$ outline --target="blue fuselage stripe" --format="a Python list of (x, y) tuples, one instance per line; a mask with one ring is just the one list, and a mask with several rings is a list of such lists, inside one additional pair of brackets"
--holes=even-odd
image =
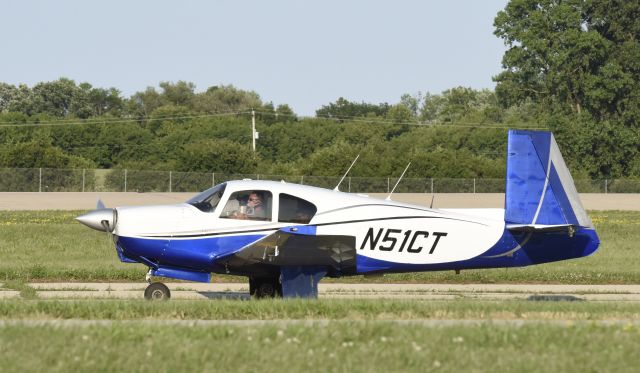
[(167, 265), (202, 270), (211, 268), (216, 258), (228, 255), (266, 236), (265, 234), (249, 234), (247, 235), (220, 236), (192, 239), (155, 239), (136, 237), (118, 237), (118, 243), (123, 248), (127, 257), (144, 257)]

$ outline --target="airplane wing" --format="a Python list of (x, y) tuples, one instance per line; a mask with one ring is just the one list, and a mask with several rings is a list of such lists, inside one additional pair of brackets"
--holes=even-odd
[(246, 269), (256, 270), (261, 267), (264, 271), (273, 272), (279, 272), (282, 267), (314, 266), (326, 268), (328, 276), (352, 274), (356, 274), (355, 236), (331, 235), (315, 235), (315, 226), (293, 226), (282, 228), (266, 237), (235, 252), (224, 258), (218, 258), (216, 262), (223, 262), (231, 269), (242, 272)]

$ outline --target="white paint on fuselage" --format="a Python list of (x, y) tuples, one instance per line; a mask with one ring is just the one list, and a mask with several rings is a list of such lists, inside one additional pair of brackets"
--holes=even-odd
[[(274, 232), (279, 228), (297, 224), (278, 222), (279, 194), (284, 193), (307, 200), (317, 206), (317, 211), (309, 225), (317, 225), (317, 235), (344, 235), (356, 237), (356, 250), (359, 255), (392, 262), (417, 264), (442, 263), (470, 259), (483, 253), (498, 241), (504, 230), (503, 209), (431, 209), (419, 206), (301, 185), (268, 181), (228, 181), (223, 197), (213, 212), (204, 212), (191, 205), (185, 204), (118, 208), (118, 219), (114, 233), (119, 236), (138, 237), (159, 237), (175, 239), (194, 239), (193, 235), (220, 234), (255, 234), (254, 230), (259, 230), (266, 235)], [(230, 196), (234, 191), (267, 190), (272, 193), (272, 221), (258, 221), (221, 218), (220, 215)]]

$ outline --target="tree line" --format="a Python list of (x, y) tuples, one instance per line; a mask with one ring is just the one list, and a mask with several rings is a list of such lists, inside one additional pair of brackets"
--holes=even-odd
[[(495, 33), (508, 46), (502, 61), (503, 71), (494, 78), (496, 86), (494, 90), (456, 87), (437, 93), (423, 92), (403, 94), (395, 103), (367, 103), (340, 98), (317, 109), (314, 118), (299, 117), (288, 105), (264, 101), (258, 93), (229, 85), (213, 86), (198, 92), (193, 82), (162, 82), (125, 98), (117, 88), (101, 88), (64, 78), (29, 86), (0, 83), (0, 167), (106, 168), (328, 176), (341, 174), (356, 154), (362, 154), (352, 176), (394, 176), (411, 160), (408, 177), (503, 178), (507, 128), (532, 128), (553, 130), (575, 178), (601, 178), (640, 177), (640, 4), (633, 2), (574, 0), (511, 0), (494, 20)], [(255, 111), (260, 137), (255, 155), (251, 150), (250, 111)]]

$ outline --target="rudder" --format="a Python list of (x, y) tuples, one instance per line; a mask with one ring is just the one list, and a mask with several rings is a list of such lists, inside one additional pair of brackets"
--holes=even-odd
[(580, 200), (572, 178), (568, 170), (552, 133), (539, 131), (510, 130), (508, 135), (507, 168), (505, 202), (505, 223), (510, 224), (555, 225), (572, 225), (593, 228), (593, 224), (587, 215)]

